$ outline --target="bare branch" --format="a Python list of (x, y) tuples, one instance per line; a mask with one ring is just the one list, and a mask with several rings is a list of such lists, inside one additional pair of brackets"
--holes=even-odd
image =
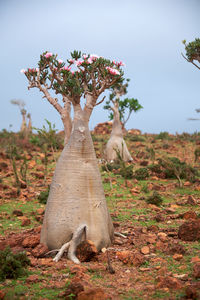
[(182, 52), (181, 54), (184, 58), (185, 59), (189, 62), (193, 64), (194, 66), (200, 70), (200, 67), (196, 64), (193, 62), (193, 59), (192, 61), (186, 58), (183, 54)]
[(106, 96), (104, 96), (102, 100), (95, 104), (95, 106), (99, 105), (100, 104), (105, 100)]

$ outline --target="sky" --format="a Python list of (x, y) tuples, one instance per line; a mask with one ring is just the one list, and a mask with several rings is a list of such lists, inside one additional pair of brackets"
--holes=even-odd
[[(21, 123), (21, 116), (18, 107), (11, 104), (10, 99), (22, 99), (26, 104), (26, 110), (31, 114), (34, 127), (41, 128), (47, 118), (59, 130), (63, 129), (62, 122), (58, 113), (48, 102), (37, 89), (27, 89), (28, 84), (27, 78), (19, 71), (23, 68), (36, 67), (41, 53), (47, 50), (56, 54), (61, 59), (66, 60), (74, 49), (87, 53), (94, 53), (109, 59), (122, 60), (126, 65), (124, 69), (125, 77), (130, 79), (127, 97), (137, 98), (143, 109), (137, 113), (133, 113), (126, 125), (127, 129), (139, 129), (144, 133), (158, 133), (166, 131), (173, 134), (186, 132), (191, 133), (199, 131), (200, 121), (189, 121), (188, 118), (200, 118), (200, 114), (196, 113), (195, 109), (200, 107), (200, 71), (182, 57), (180, 52), (184, 53), (184, 46), (182, 40), (189, 42), (200, 37), (200, 0), (72, 0), (0, 0), (0, 83), (1, 87), (0, 104), (0, 130), (5, 129), (15, 131), (19, 131)], [(109, 113), (103, 109), (104, 103), (95, 108), (90, 120), (90, 129), (94, 128), (98, 123), (107, 121)]]

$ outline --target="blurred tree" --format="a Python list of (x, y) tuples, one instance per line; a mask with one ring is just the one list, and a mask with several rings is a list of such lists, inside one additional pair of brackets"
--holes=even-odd
[(127, 79), (126, 84), (120, 83), (112, 87), (110, 97), (103, 109), (111, 110), (109, 117), (110, 120), (113, 120), (111, 136), (107, 143), (105, 150), (105, 156), (108, 161), (113, 161), (118, 158), (117, 153), (119, 151), (121, 158), (125, 161), (131, 161), (132, 158), (129, 152), (126, 144), (123, 138), (123, 130), (133, 111), (136, 112), (143, 108), (139, 103), (137, 99), (133, 98), (125, 98), (124, 100), (120, 100), (120, 97), (125, 94), (127, 94), (127, 90), (129, 79)]

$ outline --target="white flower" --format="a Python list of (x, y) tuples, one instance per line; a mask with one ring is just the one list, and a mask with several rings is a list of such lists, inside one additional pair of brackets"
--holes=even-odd
[(26, 72), (26, 70), (25, 69), (21, 69), (20, 71), (22, 74)]

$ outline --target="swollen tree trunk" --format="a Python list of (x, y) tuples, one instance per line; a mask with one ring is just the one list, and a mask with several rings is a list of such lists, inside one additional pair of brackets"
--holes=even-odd
[(26, 123), (26, 111), (24, 110), (21, 111), (22, 117), (22, 124), (20, 130), (21, 132), (25, 133), (27, 128)]
[(113, 118), (112, 130), (110, 138), (107, 143), (106, 145), (105, 152), (105, 157), (107, 161), (113, 161), (117, 159), (118, 158), (117, 153), (118, 150), (123, 161), (132, 161), (132, 158), (129, 152), (125, 142), (123, 138), (123, 134), (122, 125), (120, 120), (120, 116), (118, 107), (118, 103), (116, 100), (114, 103), (114, 107), (112, 107), (114, 117)]
[(85, 226), (85, 238), (93, 241), (98, 250), (110, 246), (113, 236), (113, 228), (111, 219), (107, 207), (103, 187), (94, 149), (93, 144), (88, 126), (88, 116), (81, 108), (79, 103), (74, 106), (74, 117), (72, 133), (68, 142), (65, 146), (61, 155), (57, 163), (47, 203), (41, 235), (41, 242), (47, 245), (49, 249), (57, 249), (71, 240), (74, 233), (77, 229)]

